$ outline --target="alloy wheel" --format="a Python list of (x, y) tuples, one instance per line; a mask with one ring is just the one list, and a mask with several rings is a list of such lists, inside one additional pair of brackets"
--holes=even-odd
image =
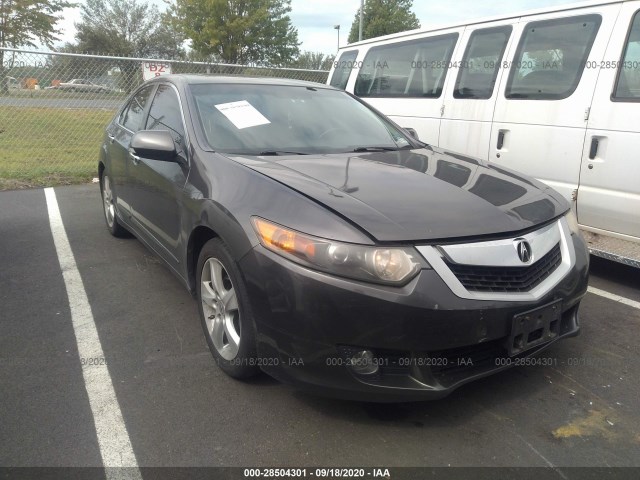
[(240, 343), (240, 312), (238, 306), (237, 294), (226, 269), (218, 259), (209, 257), (204, 264), (201, 279), (201, 300), (208, 333), (217, 352), (226, 360), (233, 360), (238, 354)]

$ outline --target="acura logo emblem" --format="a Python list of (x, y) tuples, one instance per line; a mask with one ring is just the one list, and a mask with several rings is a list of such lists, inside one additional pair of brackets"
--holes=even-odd
[(531, 246), (526, 240), (522, 239), (516, 239), (516, 249), (519, 259), (524, 263), (529, 263), (532, 258), (532, 251)]

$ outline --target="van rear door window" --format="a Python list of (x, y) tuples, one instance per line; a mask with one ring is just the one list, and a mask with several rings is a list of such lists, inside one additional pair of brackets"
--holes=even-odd
[(506, 46), (512, 30), (510, 26), (494, 28), (473, 31), (471, 35), (460, 67), (454, 91), (454, 98), (465, 99), (489, 99), (492, 95)]
[(635, 13), (622, 58), (619, 68), (615, 89), (612, 96), (612, 100), (617, 101), (625, 101), (636, 102), (640, 101), (640, 11)]
[(601, 22), (600, 15), (581, 16), (527, 23), (513, 62), (510, 66), (510, 72), (505, 94), (506, 98), (515, 99), (544, 100), (559, 100), (569, 97), (577, 88)]
[(344, 90), (346, 87), (352, 70), (357, 69), (358, 67), (356, 60), (358, 54), (358, 50), (351, 50), (342, 53), (338, 59), (334, 63), (334, 69), (330, 84), (332, 86)]
[(356, 80), (355, 94), (361, 97), (388, 97), (437, 98), (441, 95), (447, 71), (450, 65), (451, 57), (458, 37), (456, 33), (384, 45), (371, 48), (365, 57)]

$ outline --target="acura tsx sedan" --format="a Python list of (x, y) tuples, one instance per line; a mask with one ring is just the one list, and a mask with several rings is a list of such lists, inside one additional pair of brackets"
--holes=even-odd
[(132, 233), (161, 259), (196, 297), (205, 337), (217, 365), (230, 376), (243, 379), (263, 371), (280, 380), (331, 396), (372, 401), (402, 401), (442, 397), (465, 383), (522, 363), (548, 361), (537, 353), (551, 344), (579, 333), (578, 307), (587, 287), (588, 253), (569, 204), (557, 192), (539, 182), (493, 164), (446, 152), (418, 141), (412, 134), (348, 93), (324, 85), (280, 79), (168, 75), (143, 84), (132, 94), (107, 127), (98, 167), (106, 226), (115, 237)]

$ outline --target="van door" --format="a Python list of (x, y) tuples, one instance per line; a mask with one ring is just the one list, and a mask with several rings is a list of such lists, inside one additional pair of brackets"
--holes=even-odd
[(372, 46), (367, 52), (355, 78), (354, 93), (361, 98), (390, 117), (401, 126), (415, 129), (421, 141), (437, 145), (441, 118), (442, 98), (449, 65), (462, 28), (440, 31), (438, 34)]
[(588, 227), (633, 237), (640, 241), (640, 140), (640, 18), (639, 3), (624, 4), (603, 61), (589, 118), (583, 153), (577, 209), (579, 223)]
[(466, 28), (460, 46), (467, 46), (463, 49), (458, 48), (452, 62), (452, 76), (446, 88), (443, 117), (440, 128), (439, 145), (443, 149), (472, 156), (486, 160), (489, 154), (489, 145), (495, 104), (498, 93), (497, 85), (502, 71), (501, 66), (503, 58), (512, 36), (513, 24), (517, 19), (513, 22), (504, 22)]
[(599, 69), (591, 68), (602, 60), (621, 4), (612, 4), (523, 18), (518, 26), (519, 41), (513, 43), (512, 52), (507, 57), (507, 70), (503, 75), (492, 127), (489, 160), (532, 176), (553, 187), (569, 200), (574, 197), (578, 187), (582, 149), (586, 132), (587, 113), (592, 100)]

